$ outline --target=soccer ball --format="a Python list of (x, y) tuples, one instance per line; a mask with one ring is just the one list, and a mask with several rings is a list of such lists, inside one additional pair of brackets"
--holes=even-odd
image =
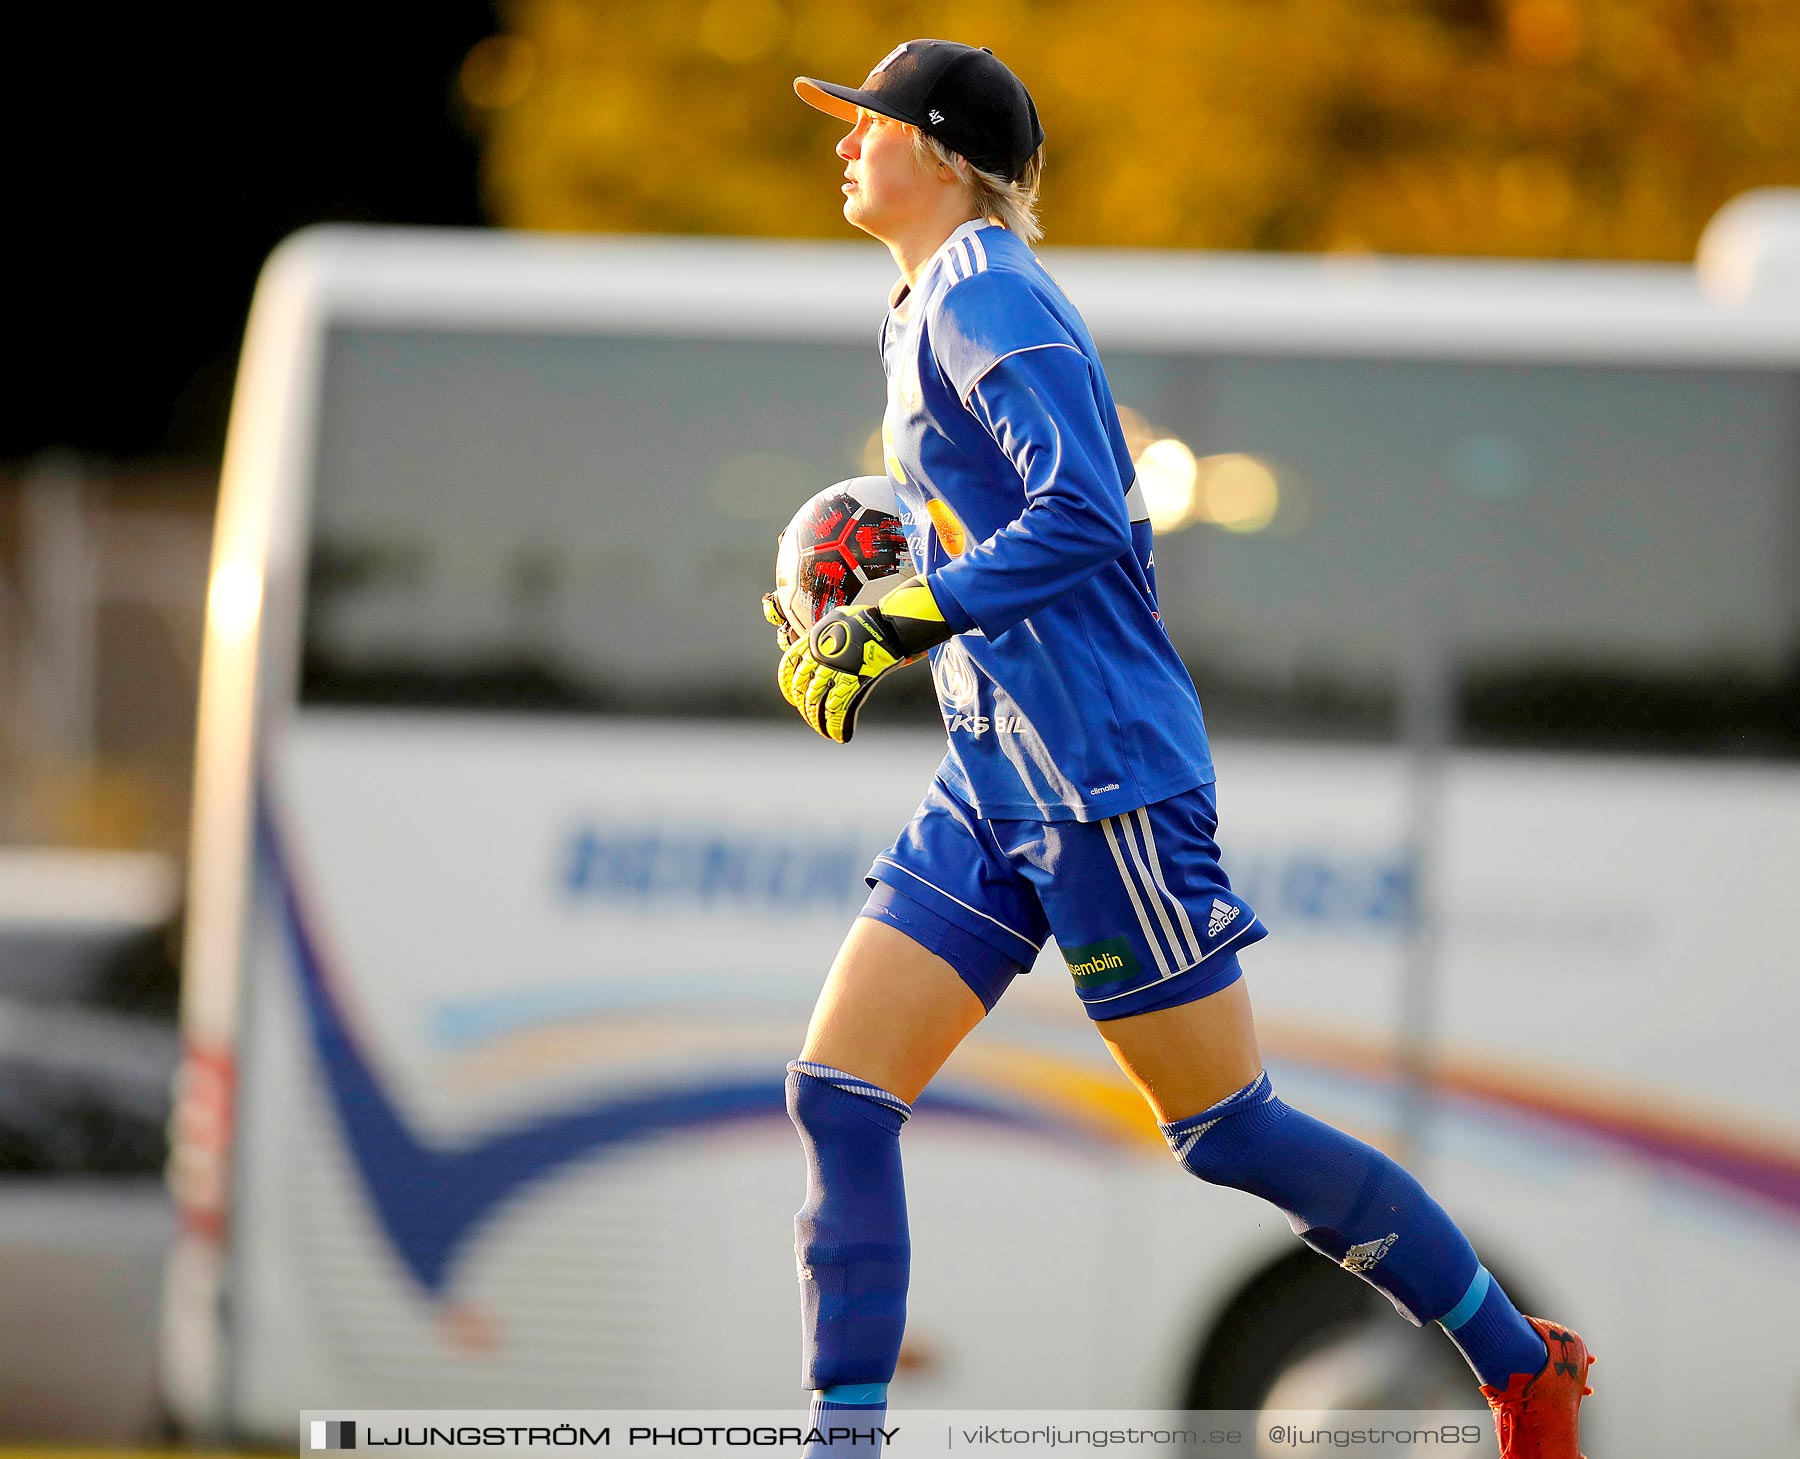
[(861, 476), (839, 482), (814, 495), (801, 507), (779, 539), (776, 567), (776, 599), (795, 633), (804, 637), (820, 617), (832, 608), (873, 601), (894, 586), (896, 577), (910, 570), (911, 562), (899, 517), (899, 507), (891, 481), (885, 476)]

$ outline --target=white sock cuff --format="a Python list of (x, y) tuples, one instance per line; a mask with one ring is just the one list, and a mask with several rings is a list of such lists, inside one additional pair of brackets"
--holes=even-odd
[(828, 1065), (795, 1059), (786, 1066), (788, 1071), (821, 1080), (845, 1091), (887, 1106), (900, 1114), (903, 1120), (910, 1119), (912, 1111), (910, 1105), (898, 1097), (876, 1085)]

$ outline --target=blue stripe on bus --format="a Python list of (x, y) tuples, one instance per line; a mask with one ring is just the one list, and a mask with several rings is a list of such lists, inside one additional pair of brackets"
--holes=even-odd
[[(695, 1128), (746, 1119), (786, 1121), (784, 1069), (765, 1077), (684, 1084), (680, 1088), (617, 1095), (520, 1123), (450, 1149), (431, 1145), (416, 1134), (384, 1086), (336, 997), (334, 977), (310, 926), (300, 891), (286, 859), (265, 797), (258, 797), (257, 849), (268, 881), (279, 894), (283, 930), (300, 988), (313, 1047), (325, 1077), (329, 1100), (364, 1192), (387, 1238), (413, 1278), (431, 1296), (442, 1297), (450, 1285), (458, 1257), (482, 1223), (529, 1185), (565, 1165)], [(1079, 1133), (1028, 1113), (941, 1092), (923, 1102), (939, 1112), (1051, 1134)]]

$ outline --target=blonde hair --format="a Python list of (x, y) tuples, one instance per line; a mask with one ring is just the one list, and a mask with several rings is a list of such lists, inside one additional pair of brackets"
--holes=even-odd
[(1043, 231), (1036, 215), (1045, 153), (1040, 145), (1015, 181), (981, 168), (921, 130), (910, 128), (916, 158), (924, 165), (938, 164), (953, 169), (967, 184), (977, 216), (991, 220), (1010, 230), (1028, 246), (1040, 241)]

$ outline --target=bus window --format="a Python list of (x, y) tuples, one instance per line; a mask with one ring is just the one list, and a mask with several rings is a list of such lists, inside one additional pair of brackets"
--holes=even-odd
[(757, 601), (771, 587), (777, 534), (801, 502), (828, 482), (856, 474), (883, 395), (874, 347), (672, 338), (539, 336), (337, 329), (329, 338), (315, 490), (313, 566), (307, 607), (302, 696), (309, 701), (671, 712), (776, 712), (773, 642)]
[[(1790, 713), (1800, 621), (1794, 564), (1800, 555), (1800, 382), (1790, 370), (1190, 354), (1115, 347), (1107, 355), (1144, 474), (1185, 469), (1189, 507), (1162, 530), (1157, 560), (1164, 618), (1196, 677), (1215, 727), (1242, 733), (1387, 739), (1421, 621), (1448, 638), (1463, 686), (1462, 737), (1480, 743), (1797, 755), (1800, 737)], [(780, 715), (757, 598), (769, 585), (776, 532), (811, 491), (861, 470), (882, 397), (873, 349), (835, 343), (336, 328), (328, 338), (303, 676), (308, 701)], [(924, 675), (884, 697), (885, 713), (929, 718)]]

